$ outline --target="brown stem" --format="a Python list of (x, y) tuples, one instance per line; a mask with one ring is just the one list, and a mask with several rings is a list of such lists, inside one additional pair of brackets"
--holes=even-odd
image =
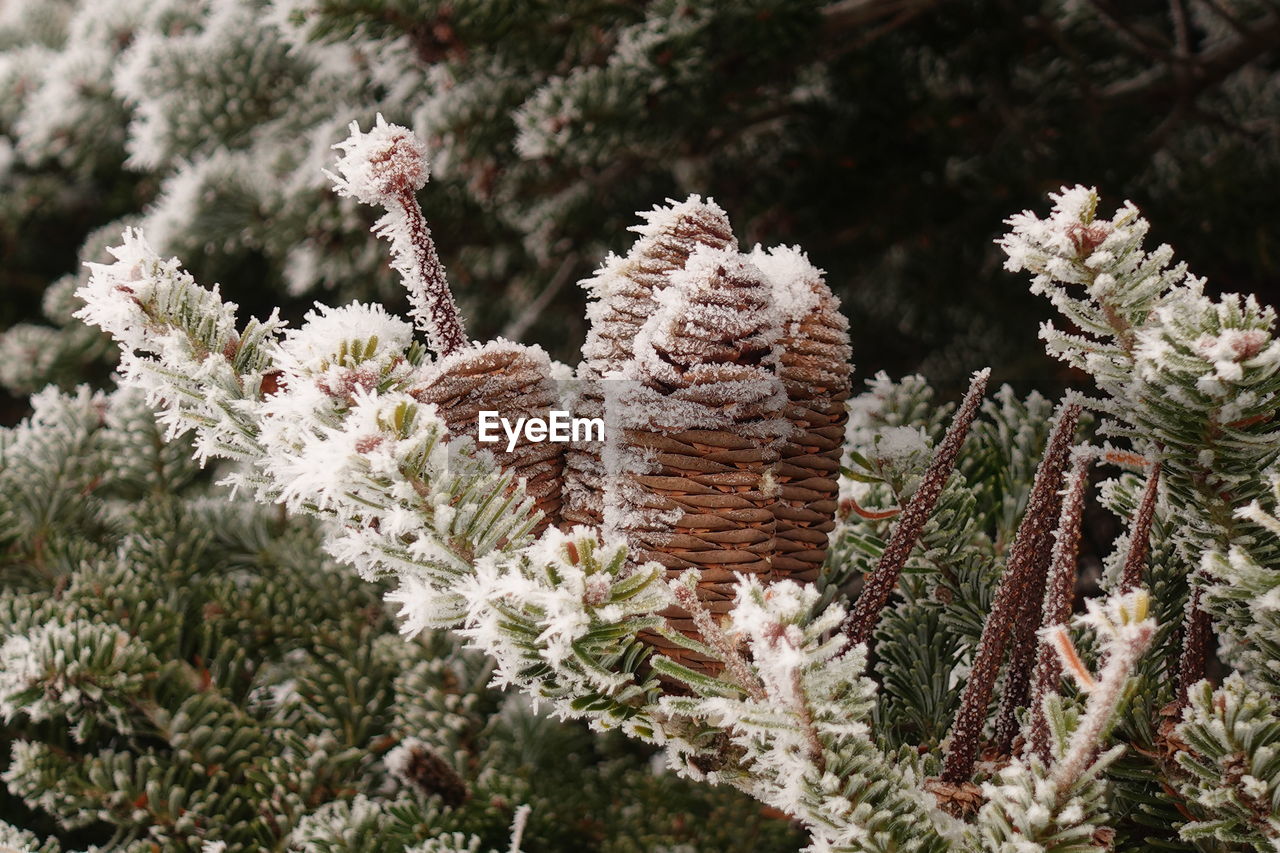
[(1158, 497), (1158, 489), (1162, 466), (1156, 462), (1152, 467), (1139, 505), (1132, 524), (1130, 541), (1122, 572), (1121, 591), (1126, 592), (1140, 585), (1148, 557), (1150, 536)]
[(1202, 605), (1202, 590), (1197, 586), (1193, 590), (1183, 625), (1183, 635), (1182, 650), (1179, 662), (1177, 686), (1175, 702), (1178, 709), (1186, 706), (1190, 687), (1205, 677), (1209, 643), (1211, 635), (1211, 621), (1209, 615)]
[(842, 624), (841, 631), (855, 644), (868, 642), (871, 637), (909, 556), (933, 511), (954, 466), (960, 450), (980, 406), (989, 376), (989, 369), (974, 374), (964, 399), (918, 488), (901, 513), (888, 543), (875, 568), (867, 578), (862, 591), (854, 607)]
[[(1047, 553), (1061, 503), (1059, 491), (1082, 409), (1080, 403), (1072, 402), (1063, 406), (1037, 471), (1026, 513), (1015, 538), (1009, 560), (979, 642), (973, 666), (952, 728), (941, 777), (944, 782), (959, 784), (970, 780), (978, 752), (982, 729), (1002, 659), (1011, 636), (1021, 643), (1032, 643), (1039, 620), (1027, 611), (1034, 612), (1042, 597), (1032, 600), (1032, 594), (1038, 586), (1043, 591), (1043, 574), (1048, 568)], [(1029, 672), (1011, 673), (1010, 679), (1029, 678)]]
[(703, 640), (719, 653), (728, 672), (754, 700), (763, 701), (768, 697), (764, 686), (735, 646), (716, 623), (707, 609), (698, 598), (696, 592), (682, 583), (674, 583), (672, 588), (678, 605), (690, 615)]
[[(1089, 469), (1096, 456), (1094, 451), (1081, 449), (1076, 452), (1068, 479), (1068, 488), (1061, 507), (1042, 613), (1042, 626), (1046, 628), (1066, 623), (1070, 617), (1078, 572), (1077, 563)], [(1046, 763), (1050, 761), (1049, 727), (1043, 706), (1044, 698), (1056, 691), (1061, 675), (1061, 660), (1048, 640), (1041, 639), (1038, 646), (1031, 702), (1031, 718), (1027, 748), (1035, 752)]]
[(469, 343), (428, 225), (412, 188), (407, 185), (395, 198), (405, 217), (419, 286), (408, 286), (413, 314), (427, 330), (429, 347), (440, 357), (448, 356), (466, 347)]

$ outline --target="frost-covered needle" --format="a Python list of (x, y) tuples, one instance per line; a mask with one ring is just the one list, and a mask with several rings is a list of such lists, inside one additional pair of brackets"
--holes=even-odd
[(374, 224), (373, 233), (391, 242), (392, 266), (401, 276), (410, 298), (411, 312), (418, 326), (426, 332), (430, 348), (441, 358), (467, 347), (468, 340), (428, 226), (415, 194), (428, 180), (429, 168), (425, 155), (425, 147), (411, 130), (388, 122), (378, 113), (375, 125), (368, 133), (363, 133), (355, 121), (350, 124), (351, 136), (333, 147), (343, 152), (336, 165), (339, 175), (325, 171), (340, 194), (367, 204), (382, 206), (387, 212)]

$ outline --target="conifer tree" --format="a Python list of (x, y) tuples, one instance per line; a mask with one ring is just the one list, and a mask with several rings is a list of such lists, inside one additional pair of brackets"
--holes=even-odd
[[(376, 306), (351, 304), (289, 331), (274, 318), (240, 324), (232, 307), (130, 230), (110, 263), (93, 267), (81, 314), (121, 341), (123, 380), (148, 391), (173, 433), (193, 432), (198, 456), (239, 461), (229, 480), (259, 500), (322, 519), (327, 550), (368, 579), (390, 577), (406, 634), (447, 627), (492, 658), (494, 682), (549, 703), (557, 713), (661, 746), (668, 766), (691, 778), (735, 786), (802, 824), (816, 850), (1088, 851), (1098, 849), (1273, 849), (1277, 826), (1273, 659), (1267, 633), (1272, 595), (1248, 599), (1235, 588), (1268, 590), (1277, 537), (1276, 492), (1267, 472), (1280, 455), (1280, 353), (1272, 312), (1248, 297), (1211, 298), (1167, 247), (1144, 248), (1148, 226), (1130, 203), (1104, 219), (1096, 192), (1079, 186), (1054, 195), (1051, 215), (1014, 215), (1000, 247), (1074, 328), (1043, 328), (1048, 351), (1094, 377), (1097, 397), (1019, 400), (1006, 390), (984, 403), (985, 370), (953, 416), (931, 409), (926, 385), (879, 380), (852, 404), (837, 523), (819, 585), (749, 571), (715, 593), (733, 595), (727, 607), (707, 595), (709, 557), (735, 555), (736, 540), (705, 551), (686, 568), (662, 561), (702, 530), (661, 503), (639, 504), (621, 483), (675, 490), (672, 456), (599, 457), (620, 479), (605, 482), (602, 525), (546, 526), (515, 465), (485, 450), (409, 392), (451, 362), (426, 360), (405, 325)], [(670, 272), (622, 370), (642, 387), (615, 415), (624, 428), (687, 429), (680, 412), (710, 404), (724, 434), (754, 440), (708, 495), (749, 501), (737, 520), (762, 509), (778, 447), (798, 428), (785, 419), (781, 317), (765, 273), (732, 248), (697, 247)], [(1132, 471), (1104, 484), (1099, 497), (1129, 528), (1106, 558), (1098, 594), (1073, 616), (1064, 608), (1092, 461)], [(333, 364), (358, 341), (376, 371), (358, 390), (334, 384)], [(1212, 637), (1234, 674), (1218, 688), (1205, 679)], [(1076, 437), (1085, 406), (1100, 416), (1083, 446)], [(348, 149), (383, 164), (380, 147)], [(717, 465), (715, 443), (694, 449)], [(625, 522), (641, 518), (649, 544)]]

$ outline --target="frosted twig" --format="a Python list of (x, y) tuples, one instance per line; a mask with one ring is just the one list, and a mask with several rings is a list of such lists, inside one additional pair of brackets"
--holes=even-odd
[(429, 174), (424, 147), (410, 129), (387, 123), (379, 113), (374, 127), (365, 135), (355, 121), (350, 124), (351, 136), (334, 146), (343, 152), (336, 165), (340, 175), (326, 172), (339, 194), (352, 197), (364, 203), (383, 207), (387, 212), (374, 226), (374, 233), (390, 241), (394, 268), (399, 273), (408, 292), (412, 314), (418, 326), (426, 332), (430, 348), (442, 358), (467, 346), (468, 340), (427, 223), (415, 194), (427, 181)]
[(841, 627), (853, 645), (869, 641), (910, 554), (930, 517), (950, 475), (967, 434), (980, 406), (990, 373), (989, 368), (974, 373), (967, 393), (919, 486), (901, 513), (890, 539), (874, 570), (867, 578), (857, 602)]
[(1212, 625), (1209, 615), (1202, 605), (1202, 588), (1196, 584), (1188, 601), (1183, 626), (1182, 653), (1179, 660), (1177, 685), (1175, 703), (1179, 710), (1187, 704), (1190, 687), (1204, 677)]
[[(1096, 449), (1089, 447), (1080, 447), (1073, 453), (1072, 466), (1067, 478), (1068, 486), (1062, 502), (1054, 543), (1042, 612), (1042, 627), (1046, 629), (1063, 624), (1070, 618), (1076, 581), (1079, 545), (1089, 470), (1096, 457)], [(1061, 674), (1061, 661), (1048, 641), (1043, 639), (1039, 642), (1031, 697), (1029, 734), (1026, 748), (1035, 751), (1046, 764), (1049, 760), (1049, 727), (1043, 706), (1044, 698), (1056, 691)]]
[(682, 576), (669, 584), (677, 604), (689, 613), (703, 640), (720, 654), (728, 672), (753, 699), (762, 702), (767, 700), (767, 693), (762, 683), (752, 670), (735, 645), (714, 620), (697, 596), (696, 592), (685, 583)]
[[(1049, 541), (1060, 511), (1059, 491), (1082, 408), (1079, 402), (1072, 401), (1063, 405), (1037, 471), (1025, 516), (1018, 529), (1008, 562), (978, 645), (974, 663), (955, 718), (941, 776), (946, 783), (957, 784), (970, 780), (977, 755), (983, 724), (1001, 662), (1011, 637), (1028, 644), (1033, 644), (1045, 574), (1048, 569)], [(1018, 674), (1010, 670), (1010, 680), (1020, 679), (1024, 689), (1029, 681), (1028, 662)]]
[[(1089, 768), (1123, 696), (1125, 685), (1137, 661), (1149, 646), (1155, 631), (1155, 622), (1147, 617), (1150, 596), (1144, 591), (1136, 591), (1102, 605), (1089, 601), (1090, 613), (1085, 619), (1095, 625), (1103, 636), (1106, 662), (1102, 672), (1092, 680), (1084, 713), (1059, 760), (1055, 764), (1048, 779), (1051, 795), (1056, 799), (1079, 781)], [(1082, 667), (1064, 627), (1056, 629), (1066, 643), (1060, 647), (1064, 653), (1064, 664), (1072, 671)]]
[(510, 843), (508, 853), (521, 853), (520, 848), (531, 810), (531, 806), (523, 804), (516, 808), (512, 823)]
[(826, 763), (822, 746), (809, 704), (806, 698), (800, 668), (795, 668), (792, 673), (792, 704), (801, 726), (810, 754), (810, 758), (819, 772), (826, 773)]
[(1157, 461), (1152, 467), (1141, 500), (1134, 517), (1131, 530), (1129, 546), (1122, 572), (1121, 589), (1126, 592), (1140, 585), (1149, 550), (1149, 540), (1158, 498), (1158, 490), (1161, 473), (1161, 466)]

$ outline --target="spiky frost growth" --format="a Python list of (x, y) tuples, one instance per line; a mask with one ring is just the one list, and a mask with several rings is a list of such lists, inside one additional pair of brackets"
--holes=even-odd
[(1238, 844), (1243, 843), (1265, 853), (1280, 849), (1280, 718), (1273, 696), (1250, 689), (1243, 678), (1233, 673), (1217, 691), (1206, 681), (1195, 686), (1177, 732), (1189, 748), (1177, 756), (1178, 763), (1189, 775), (1178, 780), (1178, 788), (1202, 814), (1180, 829), (1180, 835), (1189, 841), (1212, 838)]
[[(669, 201), (667, 206), (639, 212), (645, 224), (630, 227), (640, 235), (625, 257), (610, 255), (592, 278), (580, 282), (591, 298), (587, 308), (589, 327), (579, 370), (580, 389), (574, 412), (581, 417), (605, 417), (607, 406), (615, 406), (627, 390), (607, 391), (635, 355), (635, 338), (657, 308), (657, 295), (667, 287), (671, 274), (683, 268), (692, 252), (701, 245), (721, 250), (737, 247), (727, 215), (712, 200), (693, 195), (682, 202)], [(602, 442), (587, 441), (575, 443), (566, 455), (564, 520), (574, 524), (601, 524), (602, 481), (606, 474), (601, 462)]]
[(815, 583), (824, 561), (838, 503), (838, 472), (847, 413), (845, 403), (850, 393), (851, 357), (847, 320), (839, 310), (839, 302), (825, 283), (824, 273), (812, 265), (799, 247), (776, 247), (765, 251), (758, 246), (751, 253), (752, 262), (765, 273), (773, 285), (775, 305), (783, 317), (778, 374), (786, 388), (788, 403), (784, 414), (793, 427), (782, 449), (776, 473), (781, 495), (773, 510), (777, 525), (772, 570), (776, 578)]
[(350, 126), (351, 136), (333, 146), (344, 152), (335, 165), (340, 175), (328, 174), (339, 194), (352, 197), (364, 203), (383, 207), (388, 212), (374, 225), (374, 232), (391, 242), (394, 267), (401, 277), (410, 297), (411, 314), (426, 333), (431, 350), (441, 357), (454, 354), (467, 344), (467, 338), (427, 223), (414, 193), (427, 183), (429, 175), (424, 146), (409, 129), (387, 123), (379, 113), (370, 133), (362, 133), (354, 120)]
[(996, 782), (983, 784), (982, 791), (987, 801), (978, 814), (979, 828), (972, 837), (977, 848), (992, 853), (1017, 853), (1028, 849), (1050, 853), (1091, 853), (1107, 846), (1105, 785), (1100, 776), (1124, 751), (1122, 744), (1101, 752), (1109, 732), (1122, 708), (1126, 685), (1139, 658), (1146, 652), (1157, 626), (1147, 615), (1149, 598), (1145, 590), (1088, 602), (1088, 612), (1077, 621), (1091, 629), (1102, 647), (1103, 668), (1095, 675), (1081, 664), (1065, 628), (1060, 625), (1049, 635), (1061, 654), (1064, 667), (1087, 697), (1081, 714), (1066, 711), (1059, 696), (1049, 696), (1053, 761), (1047, 767), (1037, 755), (1016, 759), (999, 773)]

